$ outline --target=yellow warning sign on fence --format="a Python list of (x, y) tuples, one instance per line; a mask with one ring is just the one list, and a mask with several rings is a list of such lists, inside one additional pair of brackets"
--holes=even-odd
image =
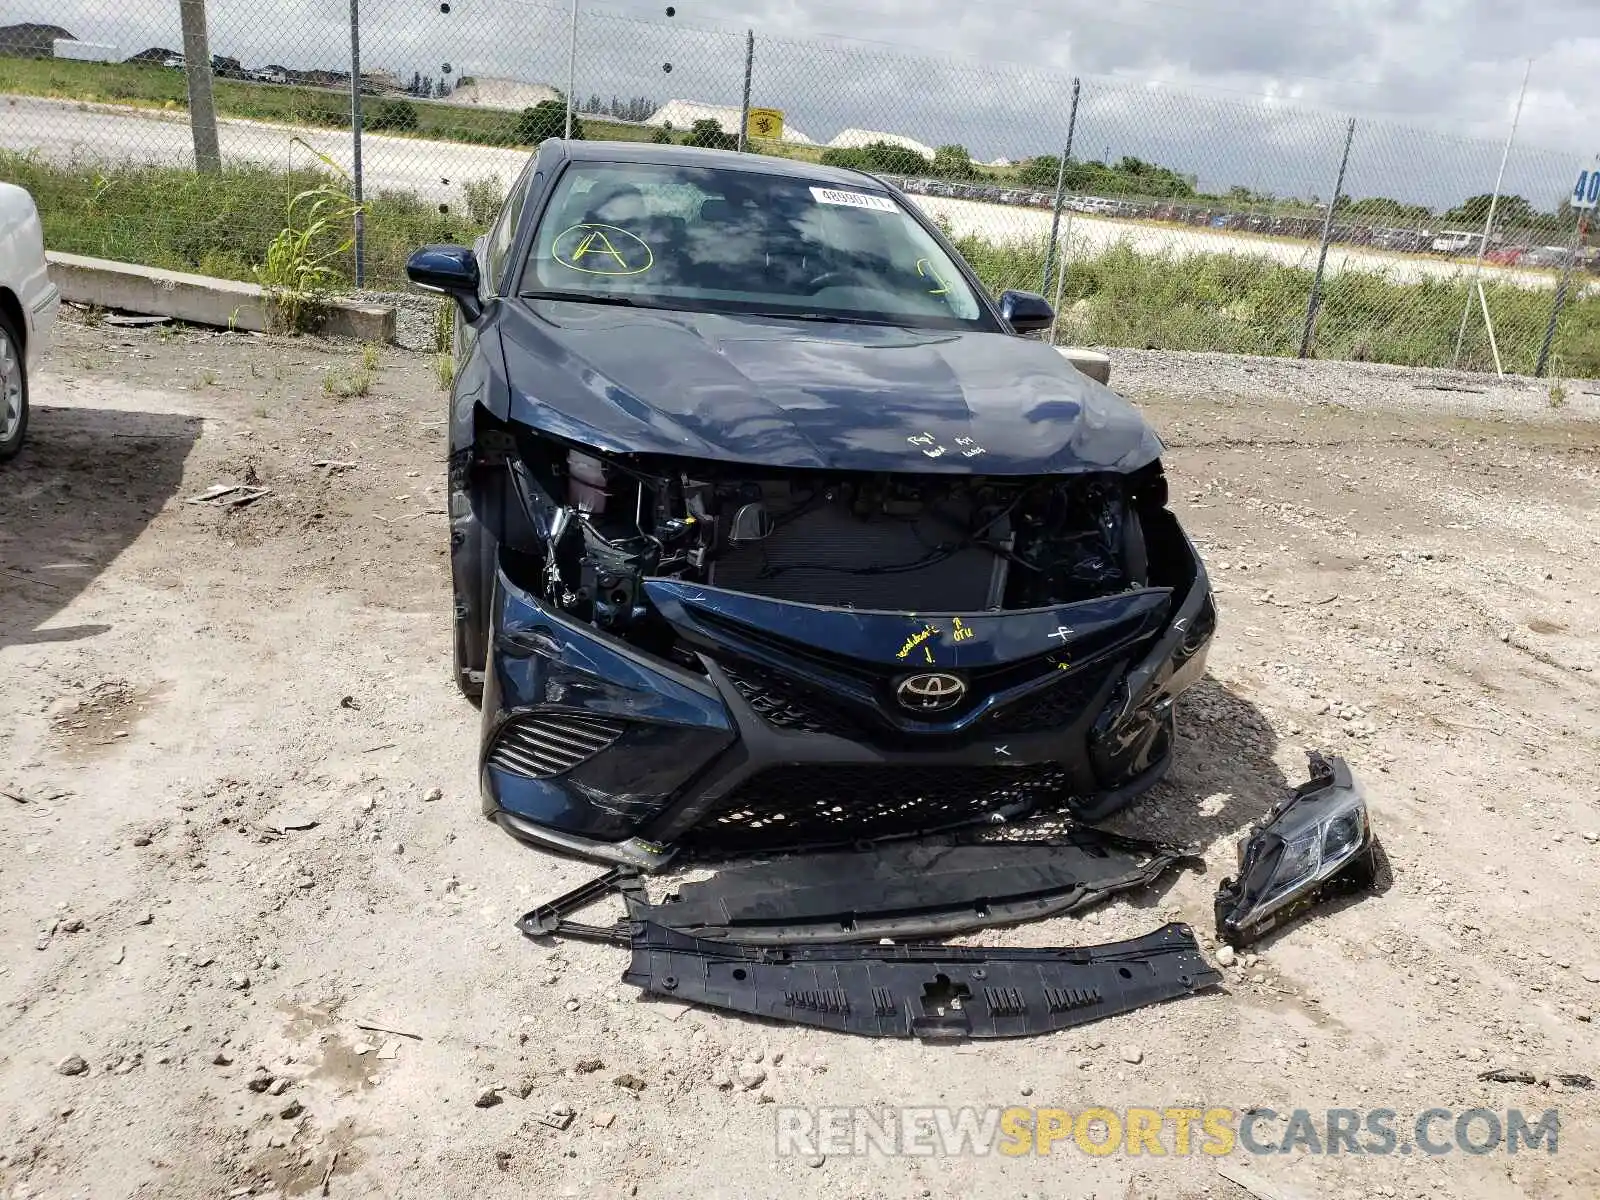
[(782, 110), (767, 108), (750, 108), (745, 133), (748, 139), (780, 140), (783, 134), (784, 114)]

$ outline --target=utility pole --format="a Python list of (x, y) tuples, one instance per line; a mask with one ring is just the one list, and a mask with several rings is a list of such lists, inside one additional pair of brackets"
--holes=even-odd
[(180, 18), (184, 48), (190, 119), (196, 169), (201, 172), (219, 172), (221, 163), (212, 84), (212, 69), (207, 30), (205, 0), (179, 0)]

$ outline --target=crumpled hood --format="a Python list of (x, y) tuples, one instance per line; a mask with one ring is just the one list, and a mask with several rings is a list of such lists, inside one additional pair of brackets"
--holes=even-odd
[(500, 323), (512, 419), (610, 452), (662, 454), (777, 467), (932, 473), (1035, 474), (1089, 470), (1133, 470), (1160, 457), (1162, 444), (1135, 409), (1115, 393), (1078, 372), (1053, 347), (1004, 334), (808, 322), (538, 300), (510, 300)]

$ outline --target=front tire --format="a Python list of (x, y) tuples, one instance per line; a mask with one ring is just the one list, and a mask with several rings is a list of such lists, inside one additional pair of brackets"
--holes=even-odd
[(0, 462), (12, 458), (20, 451), (26, 434), (29, 416), (29, 397), (27, 373), (21, 333), (5, 315), (0, 314)]

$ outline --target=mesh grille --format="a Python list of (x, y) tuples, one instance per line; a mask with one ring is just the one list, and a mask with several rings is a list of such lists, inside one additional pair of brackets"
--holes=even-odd
[(863, 732), (861, 725), (847, 713), (837, 708), (820, 695), (799, 687), (775, 673), (754, 665), (721, 663), (722, 669), (750, 707), (770, 725), (783, 731), (829, 734), (842, 737), (860, 737)]
[(708, 815), (688, 839), (699, 844), (727, 850), (768, 849), (797, 845), (832, 844), (930, 831), (976, 821), (1002, 808), (1029, 807), (1068, 797), (1069, 776), (1065, 770), (1051, 763), (1021, 767), (848, 765), (772, 767), (750, 778)]
[(487, 756), (489, 765), (532, 778), (548, 778), (569, 771), (612, 745), (625, 731), (620, 722), (585, 715), (568, 713), (540, 713), (512, 717), (497, 734)]
[(990, 732), (1039, 732), (1066, 727), (1080, 719), (1105, 680), (1108, 667), (1079, 671), (1055, 686), (1029, 696), (989, 714), (983, 728)]

